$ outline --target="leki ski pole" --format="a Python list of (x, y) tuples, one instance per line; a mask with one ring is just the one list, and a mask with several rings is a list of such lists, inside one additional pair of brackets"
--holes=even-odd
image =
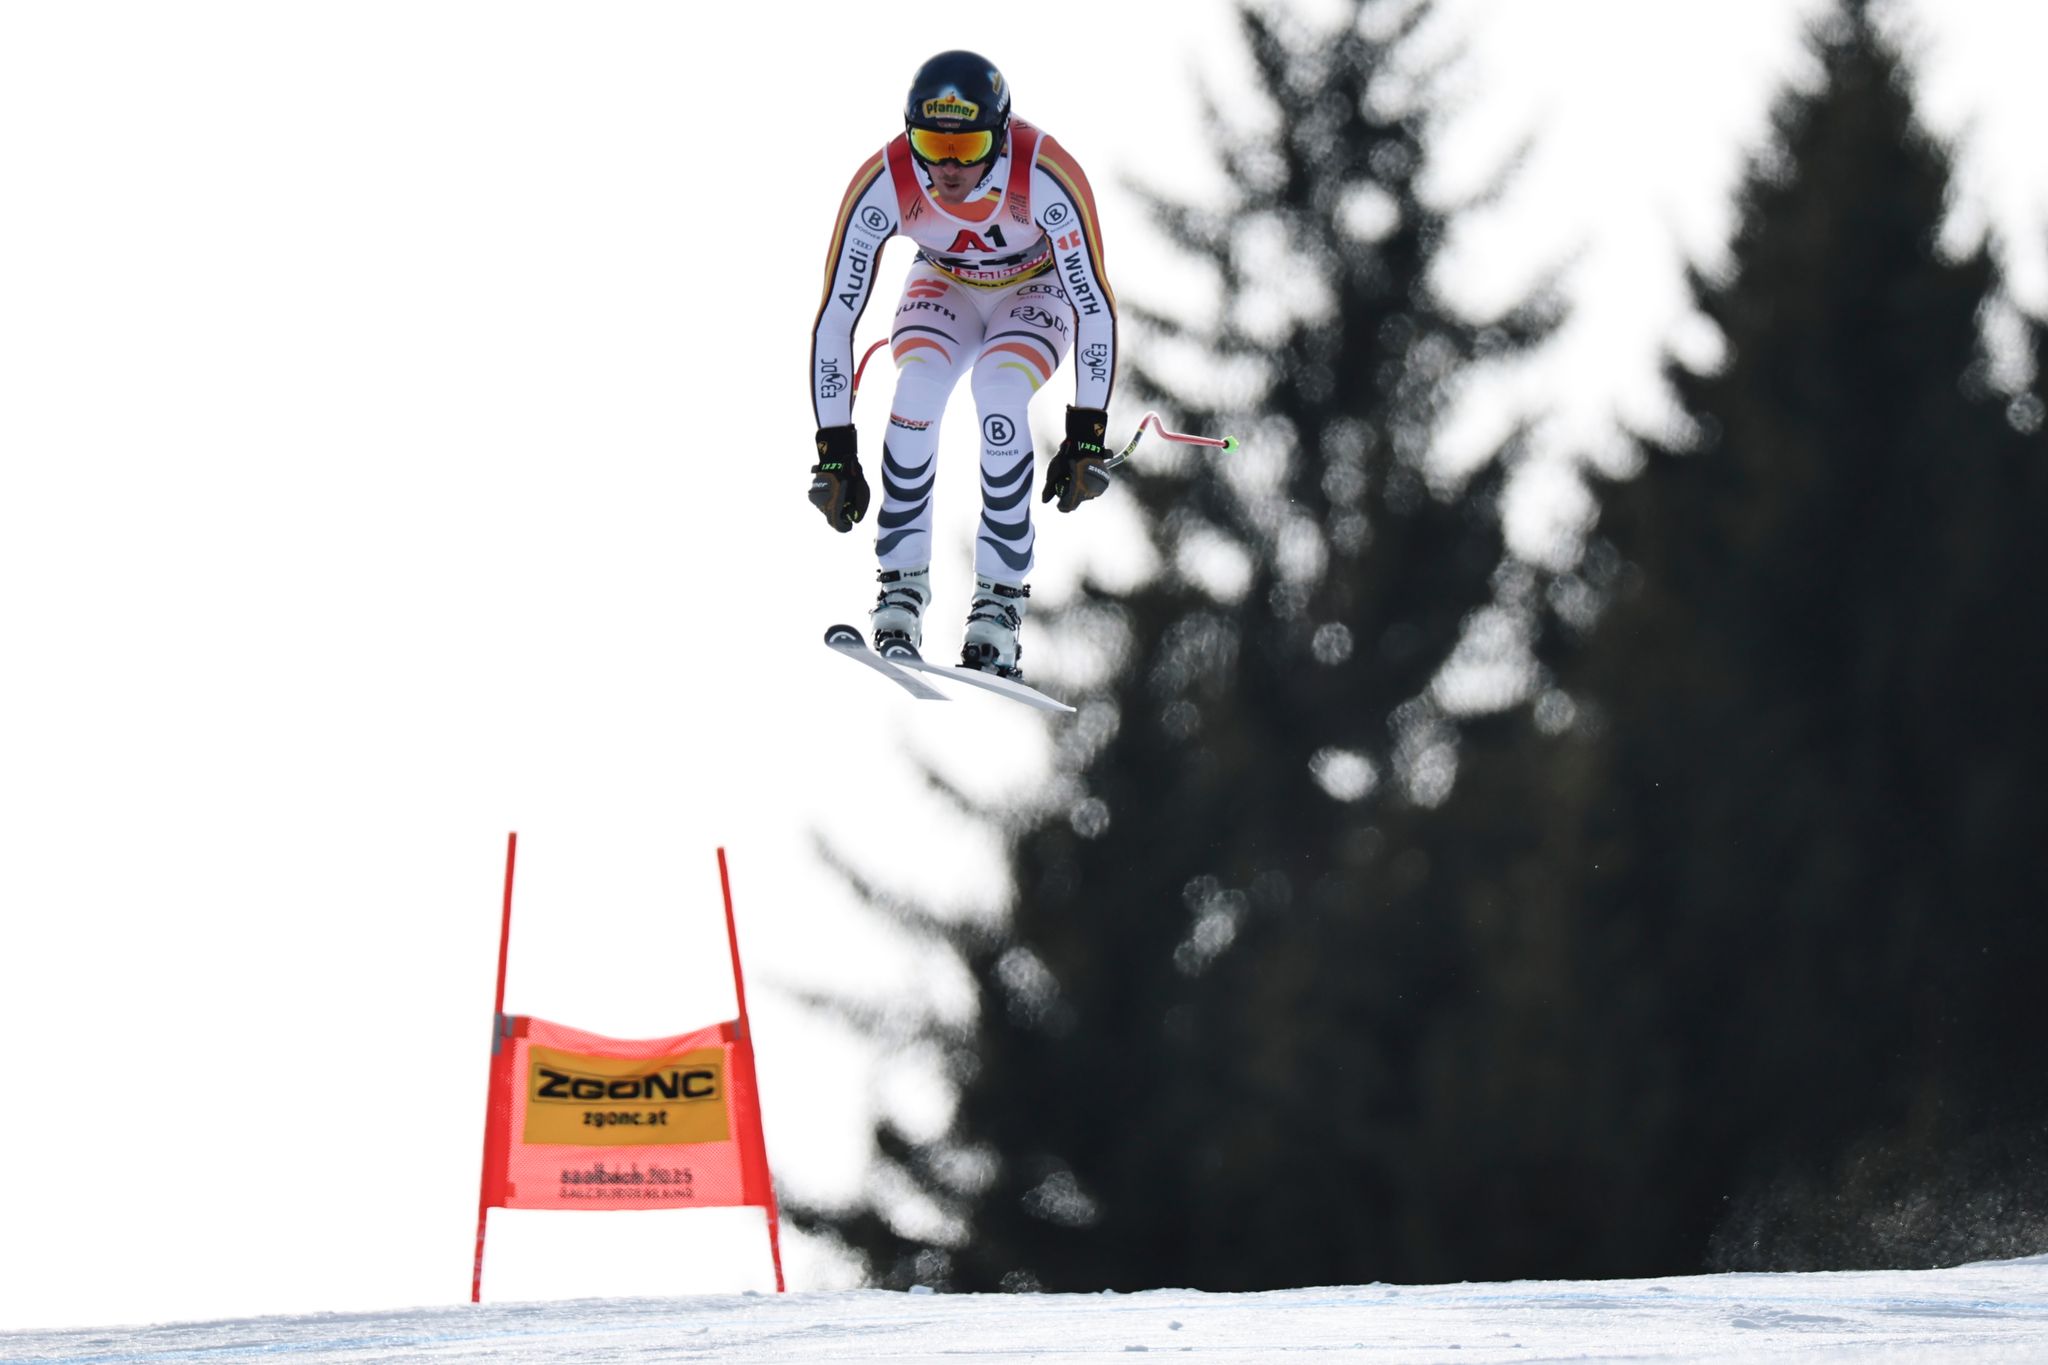
[(1216, 438), (1171, 431), (1164, 427), (1156, 412), (1148, 412), (1139, 424), (1138, 429), (1124, 448), (1102, 466), (1107, 469), (1115, 468), (1128, 460), (1144, 435), (1148, 426), (1155, 430), (1163, 438), (1173, 442), (1221, 450), (1227, 454), (1240, 450), (1240, 443), (1233, 437)]
[(864, 353), (856, 369), (852, 385), (853, 396), (857, 397), (862, 376), (868, 362), (876, 351), (888, 344), (888, 338), (885, 337), (871, 344)]

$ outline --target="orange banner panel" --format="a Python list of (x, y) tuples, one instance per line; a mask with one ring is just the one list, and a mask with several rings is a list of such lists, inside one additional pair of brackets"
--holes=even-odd
[(607, 1210), (755, 1205), (772, 1208), (750, 1043), (730, 1021), (668, 1039), (614, 1040), (526, 1016), (501, 1016), (493, 1061), (485, 1200), (496, 1207)]

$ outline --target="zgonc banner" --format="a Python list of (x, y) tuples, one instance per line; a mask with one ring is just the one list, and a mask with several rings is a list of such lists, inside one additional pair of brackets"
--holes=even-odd
[(651, 1041), (613, 1039), (533, 1017), (504, 1014), (503, 999), (516, 835), (508, 843), (505, 914), (485, 1129), (473, 1301), (480, 1301), (487, 1216), (490, 1208), (602, 1211), (752, 1206), (765, 1209), (778, 1290), (783, 1289), (775, 1199), (766, 1153), (724, 853), (719, 853), (740, 1018)]

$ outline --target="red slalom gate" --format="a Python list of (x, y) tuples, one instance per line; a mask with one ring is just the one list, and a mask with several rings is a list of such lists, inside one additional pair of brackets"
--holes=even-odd
[(752, 1206), (764, 1209), (778, 1293), (785, 1289), (779, 1246), (779, 1220), (762, 1130), (756, 1074), (725, 849), (717, 850), (738, 1017), (660, 1039), (612, 1039), (537, 1018), (504, 1013), (517, 833), (508, 842), (471, 1302), (480, 1302), (489, 1209), (494, 1208), (606, 1211)]

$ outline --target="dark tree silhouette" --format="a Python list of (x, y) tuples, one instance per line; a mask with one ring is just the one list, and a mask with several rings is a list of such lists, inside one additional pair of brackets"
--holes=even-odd
[(2048, 1246), (2047, 1092), (2026, 1021), (2048, 963), (2048, 807), (2028, 790), (2048, 755), (2039, 699), (2047, 692), (2048, 464), (2040, 395), (1994, 392), (1980, 348), (1980, 317), (1996, 281), (1983, 253), (1948, 261), (1935, 246), (1948, 198), (1946, 155), (1916, 130), (1896, 59), (1853, 3), (1816, 33), (1823, 85), (1781, 105), (1776, 142), (1747, 180), (1729, 273), (1693, 281), (1698, 304), (1726, 338), (1726, 362), (1709, 374), (1669, 371), (1693, 427), (1684, 439), (1646, 439), (1643, 473), (1604, 489), (1598, 539), (1552, 598), (1587, 633), (1561, 632), (1546, 654), (1560, 690), (1548, 703), (1564, 734), (1507, 733), (1469, 744), (1457, 802), (1437, 832), (1468, 856), (1459, 913), (1489, 927), (1481, 999), (1455, 1085), (1479, 1127), (1538, 1121), (1476, 1162), (1473, 1174), (1550, 1187), (1555, 1246), (1583, 1248), (1597, 1273), (1927, 1264)]

